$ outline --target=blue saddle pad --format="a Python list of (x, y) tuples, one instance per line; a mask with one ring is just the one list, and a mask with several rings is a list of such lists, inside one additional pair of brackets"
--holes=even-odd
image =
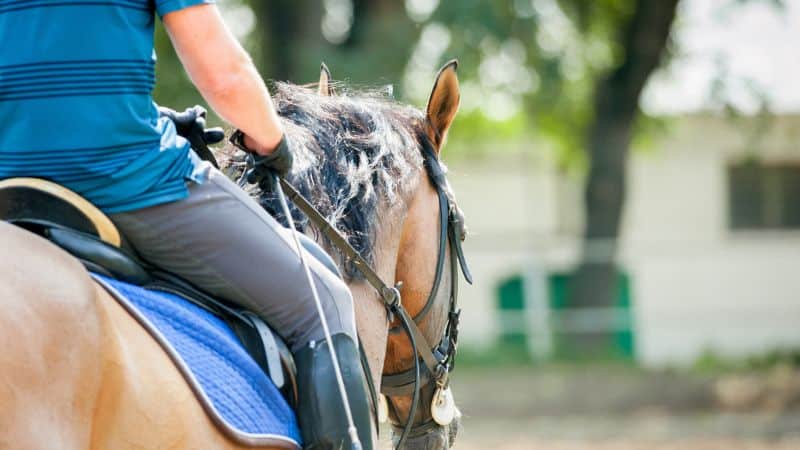
[(247, 437), (244, 441), (258, 442), (258, 437), (288, 441), (298, 447), (301, 439), (295, 414), (270, 379), (243, 348), (233, 332), (222, 320), (205, 310), (176, 295), (146, 289), (101, 276), (94, 275), (101, 281), (110, 286), (125, 298), (128, 304), (134, 308), (161, 334), (188, 368), (219, 417), (236, 431)]

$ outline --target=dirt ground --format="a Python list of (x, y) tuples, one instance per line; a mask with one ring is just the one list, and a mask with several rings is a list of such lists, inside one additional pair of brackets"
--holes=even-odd
[[(571, 441), (525, 440), (516, 442), (512, 441), (490, 447), (494, 450), (533, 450), (537, 449), (548, 450), (578, 450), (583, 449), (606, 450), (797, 450), (800, 446), (800, 440), (776, 442), (737, 440), (690, 440), (667, 442), (658, 442), (629, 440), (590, 442)], [(486, 444), (469, 442), (464, 444), (456, 443), (454, 449), (468, 450), (489, 448)]]
[(496, 450), (569, 450), (586, 449), (609, 450), (767, 450), (800, 450), (800, 416), (777, 418), (751, 415), (731, 417), (712, 416), (671, 416), (632, 418), (628, 417), (585, 418), (542, 418), (529, 420), (470, 418), (464, 420), (464, 429), (455, 444), (454, 449), (465, 450), (491, 449)]
[(464, 415), (462, 430), (453, 448), (460, 450), (490, 449), (495, 450), (571, 450), (575, 449), (620, 450), (762, 450), (800, 450), (800, 370), (782, 370), (755, 374), (691, 374), (646, 372), (628, 368), (527, 368), (488, 369), (462, 368), (453, 377), (453, 391)]

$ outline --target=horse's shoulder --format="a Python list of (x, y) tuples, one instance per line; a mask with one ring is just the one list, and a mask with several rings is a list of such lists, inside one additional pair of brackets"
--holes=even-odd
[[(80, 426), (91, 423), (103, 374), (101, 361), (103, 345), (100, 315), (97, 306), (97, 294), (89, 275), (78, 262), (50, 243), (20, 228), (0, 221), (0, 336), (0, 380), (0, 406), (14, 414), (0, 414), (0, 442), (15, 442), (15, 448), (45, 448), (56, 443), (65, 448), (88, 448), (89, 433), (76, 432)], [(48, 430), (44, 435), (30, 430)]]
[[(0, 299), (25, 299), (25, 308), (43, 309), (37, 313), (48, 315), (48, 311), (59, 315), (64, 314), (68, 316), (60, 319), (68, 319), (73, 315), (85, 315), (95, 302), (96, 290), (88, 273), (76, 259), (44, 239), (20, 228), (0, 221), (0, 254), (5, 255), (0, 260), (0, 294)], [(4, 310), (15, 305), (3, 305)]]

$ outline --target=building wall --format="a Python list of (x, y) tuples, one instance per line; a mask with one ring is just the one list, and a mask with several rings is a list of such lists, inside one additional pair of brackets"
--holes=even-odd
[[(728, 224), (726, 167), (731, 163), (752, 156), (769, 161), (800, 161), (800, 119), (778, 118), (764, 137), (754, 140), (755, 121), (733, 122), (713, 117), (691, 117), (672, 122), (666, 133), (648, 148), (635, 150), (628, 169), (628, 197), (623, 224), (619, 262), (631, 276), (637, 358), (641, 363), (652, 366), (689, 364), (707, 350), (733, 358), (784, 347), (800, 347), (800, 236), (800, 231), (730, 231)], [(581, 223), (581, 180), (557, 172), (547, 150), (501, 151), (487, 159), (452, 162), (450, 176), (472, 232), (466, 245), (476, 278), (475, 287), (462, 287), (464, 341), (474, 346), (488, 345), (498, 333), (498, 317), (495, 311), (495, 287), (504, 277), (523, 272), (529, 280), (531, 309), (525, 315), (540, 333), (532, 339), (534, 348), (542, 351), (547, 322), (541, 308), (546, 295), (542, 279), (548, 273), (572, 269), (577, 261)]]

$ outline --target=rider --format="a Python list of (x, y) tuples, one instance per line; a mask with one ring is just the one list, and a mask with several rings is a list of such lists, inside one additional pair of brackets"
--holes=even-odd
[(312, 256), (308, 259), (332, 334), (332, 343), (325, 340), (313, 299), (289, 232), (213, 166), (200, 160), (169, 118), (160, 116), (150, 94), (155, 82), (153, 38), (155, 15), (159, 15), (192, 82), (219, 115), (243, 133), (245, 146), (283, 175), (291, 169), (291, 149), (263, 81), (248, 56), (224, 24), (213, 0), (111, 0), (102, 2), (4, 2), (0, 7), (0, 120), (5, 130), (0, 135), (0, 178), (25, 176), (49, 179), (80, 193), (109, 215), (144, 260), (176, 274), (211, 293), (260, 313), (283, 335), (295, 356), (298, 371), (300, 402), (297, 412), (306, 446), (316, 448), (339, 448), (349, 443), (347, 428), (329, 354), (331, 344), (337, 351), (360, 440), (368, 449), (372, 446), (370, 410), (358, 350), (352, 297), (344, 281)]

